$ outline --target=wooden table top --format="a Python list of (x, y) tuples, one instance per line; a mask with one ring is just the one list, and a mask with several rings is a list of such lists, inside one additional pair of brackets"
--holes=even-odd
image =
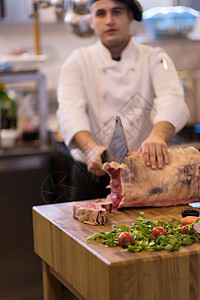
[(83, 246), (83, 247), (97, 256), (106, 263), (108, 264), (129, 262), (130, 260), (153, 259), (174, 255), (182, 255), (182, 253), (190, 253), (194, 251), (200, 251), (200, 245), (194, 244), (188, 247), (182, 246), (178, 252), (170, 252), (166, 251), (150, 252), (144, 251), (137, 253), (124, 252), (121, 247), (110, 248), (94, 241), (88, 244), (86, 240), (88, 237), (96, 232), (106, 232), (111, 230), (113, 224), (120, 226), (122, 225), (131, 226), (134, 221), (135, 223), (141, 211), (144, 212), (144, 217), (152, 221), (156, 220), (169, 222), (173, 218), (180, 222), (181, 217), (181, 211), (190, 207), (186, 206), (180, 206), (156, 208), (139, 208), (125, 209), (108, 214), (108, 219), (106, 225), (100, 226), (94, 226), (82, 223), (73, 218), (72, 208), (74, 203), (61, 203), (59, 204), (47, 205), (34, 207), (33, 209), (56, 226), (57, 228), (61, 230), (67, 235)]
[[(162, 299), (182, 299), (187, 300), (196, 295), (200, 295), (199, 281), (191, 291), (191, 278), (200, 274), (200, 244), (194, 244), (190, 246), (182, 246), (179, 251), (169, 252), (164, 250), (155, 252), (142, 251), (137, 253), (124, 252), (121, 247), (110, 248), (94, 241), (90, 243), (86, 242), (87, 237), (97, 232), (104, 231), (110, 231), (113, 224), (130, 226), (134, 221), (135, 223), (140, 211), (144, 211), (144, 217), (152, 221), (157, 220), (169, 222), (173, 218), (180, 222), (181, 217), (181, 211), (185, 209), (189, 209), (189, 206), (180, 206), (156, 208), (137, 208), (125, 209), (108, 214), (108, 219), (106, 225), (102, 226), (95, 226), (84, 224), (73, 218), (72, 211), (73, 203), (61, 203), (34, 207), (33, 208), (34, 249), (36, 253), (68, 282), (86, 299), (96, 300), (101, 299), (134, 299), (138, 300), (142, 299), (160, 299), (160, 289), (167, 292), (174, 281), (173, 275), (176, 279), (175, 290), (170, 291), (170, 298), (162, 296)], [(125, 287), (117, 289), (116, 286), (126, 280), (129, 273), (133, 276), (133, 268), (145, 285), (147, 289), (142, 289), (142, 294), (136, 294), (136, 298), (131, 298), (130, 293), (124, 296)], [(156, 293), (153, 291), (151, 296), (149, 290), (149, 284), (152, 288), (154, 284), (160, 286)], [(88, 291), (87, 281), (93, 281), (95, 289), (89, 292)], [(102, 292), (102, 281), (106, 281), (109, 289)], [(177, 278), (181, 277), (180, 284), (182, 291), (180, 295), (176, 292), (179, 285)], [(127, 283), (129, 291), (133, 291), (136, 287), (133, 283)], [(192, 277), (190, 275), (191, 268), (197, 268)], [(98, 290), (98, 297), (92, 298)], [(140, 283), (137, 278), (137, 290)], [(147, 281), (146, 274), (151, 274)], [(159, 282), (159, 275), (162, 279), (162, 283)], [(182, 278), (182, 271), (186, 277)], [(166, 281), (162, 278), (166, 276)], [(119, 294), (123, 291), (123, 296)], [(197, 257), (199, 262), (196, 261)], [(160, 276), (158, 273), (159, 268)], [(87, 280), (83, 277), (86, 276)]]

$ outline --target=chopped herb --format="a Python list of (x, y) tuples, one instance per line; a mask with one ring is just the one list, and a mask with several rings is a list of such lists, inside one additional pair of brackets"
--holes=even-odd
[[(144, 212), (140, 212), (137, 222), (134, 223), (129, 227), (122, 225), (119, 227), (113, 224), (111, 231), (104, 233), (105, 232), (96, 233), (91, 236), (87, 238), (87, 242), (95, 241), (103, 244), (108, 247), (114, 247), (119, 246), (118, 237), (123, 232), (128, 232), (132, 235), (133, 241), (131, 244), (128, 244), (124, 251), (137, 252), (143, 250), (152, 252), (153, 251), (165, 250), (170, 251), (178, 251), (180, 247), (184, 245), (188, 246), (194, 243), (200, 243), (200, 234), (194, 229), (192, 225), (189, 225), (189, 229), (187, 230), (187, 234), (181, 234), (182, 225), (180, 222), (176, 222), (175, 218), (168, 222), (160, 221), (151, 221), (147, 219), (144, 219)], [(167, 231), (167, 235), (160, 233), (156, 238), (152, 233), (152, 229), (156, 227), (162, 227)]]

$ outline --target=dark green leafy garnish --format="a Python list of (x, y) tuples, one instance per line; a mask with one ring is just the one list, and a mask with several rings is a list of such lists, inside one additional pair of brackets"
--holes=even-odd
[[(192, 225), (187, 225), (189, 226), (186, 234), (181, 234), (182, 225), (180, 222), (176, 222), (175, 218), (172, 219), (167, 223), (163, 221), (151, 221), (147, 219), (144, 219), (144, 213), (140, 212), (137, 222), (132, 224), (132, 226), (128, 227), (124, 225), (119, 226), (113, 225), (111, 231), (105, 232), (96, 233), (91, 236), (87, 238), (87, 242), (95, 241), (103, 244), (109, 247), (115, 247), (119, 246), (118, 237), (123, 232), (128, 232), (132, 234), (133, 240), (132, 244), (129, 243), (124, 251), (137, 252), (142, 251), (140, 250), (151, 251), (167, 250), (170, 251), (178, 251), (180, 247), (184, 245), (188, 246), (194, 243), (200, 243), (200, 233), (199, 235)], [(156, 227), (162, 227), (167, 231), (167, 235), (165, 235), (160, 232), (156, 238), (152, 233), (152, 229)]]

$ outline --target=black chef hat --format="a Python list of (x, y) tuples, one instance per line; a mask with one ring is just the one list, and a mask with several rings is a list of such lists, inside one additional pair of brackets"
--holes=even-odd
[[(117, 0), (115, 1), (119, 1), (124, 3), (128, 5), (133, 12), (133, 19), (138, 20), (136, 21), (141, 21), (142, 19), (142, 8), (140, 4), (137, 0)], [(91, 5), (95, 2), (100, 0), (89, 0), (90, 5)]]

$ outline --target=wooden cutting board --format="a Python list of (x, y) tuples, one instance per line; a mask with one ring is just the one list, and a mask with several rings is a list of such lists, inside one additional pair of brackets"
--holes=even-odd
[(124, 252), (121, 247), (110, 248), (95, 242), (87, 243), (86, 238), (96, 232), (111, 230), (112, 224), (129, 226), (136, 221), (140, 211), (144, 211), (144, 217), (153, 220), (170, 221), (174, 216), (177, 220), (181, 220), (181, 211), (188, 208), (188, 206), (183, 206), (156, 208), (146, 208), (126, 209), (113, 212), (108, 215), (108, 221), (105, 226), (95, 226), (84, 224), (72, 218), (72, 209), (73, 203), (62, 203), (60, 204), (46, 205), (34, 207), (33, 214), (34, 250), (50, 267), (84, 299), (93, 300), (122, 300), (161, 300), (192, 300), (200, 299), (200, 244), (194, 244), (190, 246), (183, 247), (177, 252), (157, 251), (159, 252), (146, 252), (144, 251), (137, 253)]

